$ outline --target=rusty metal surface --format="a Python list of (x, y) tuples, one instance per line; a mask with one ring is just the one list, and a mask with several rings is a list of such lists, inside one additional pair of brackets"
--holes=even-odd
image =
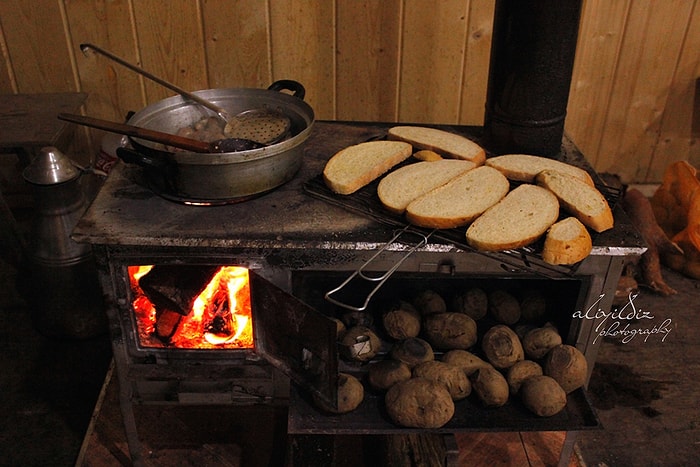
[[(163, 199), (154, 193), (143, 179), (140, 168), (119, 163), (115, 166), (92, 205), (73, 231), (73, 238), (77, 241), (102, 245), (170, 247), (232, 248), (278, 248), (363, 249), (370, 250), (378, 248), (391, 238), (393, 229), (374, 220), (310, 196), (304, 192), (304, 184), (321, 173), (326, 162), (335, 152), (350, 145), (383, 136), (391, 124), (374, 124), (331, 122), (317, 122), (306, 144), (302, 168), (293, 180), (271, 192), (243, 203), (221, 206), (198, 206), (184, 205)], [(620, 208), (614, 210), (616, 221), (615, 228), (596, 237), (593, 254), (612, 255), (640, 254), (643, 250), (643, 241)], [(574, 144), (565, 139), (559, 159), (592, 170)], [(462, 133), (480, 143), (480, 127), (444, 127), (440, 128)], [(425, 249), (435, 249), (436, 245), (428, 244)]]

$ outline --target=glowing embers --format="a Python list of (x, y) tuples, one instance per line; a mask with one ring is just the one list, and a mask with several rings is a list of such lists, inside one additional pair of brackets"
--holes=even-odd
[(203, 266), (130, 266), (128, 270), (133, 298), (132, 304), (136, 321), (139, 343), (144, 347), (195, 349), (245, 349), (254, 348), (248, 269), (242, 267), (230, 266), (217, 267)]

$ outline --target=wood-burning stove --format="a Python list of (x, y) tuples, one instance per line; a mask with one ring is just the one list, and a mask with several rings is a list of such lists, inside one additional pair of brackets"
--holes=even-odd
[[(123, 414), (133, 461), (138, 462), (141, 454), (134, 419), (135, 403), (216, 404), (280, 404), (289, 406), (288, 426), (290, 434), (399, 433), (410, 431), (393, 425), (382, 415), (377, 397), (369, 397), (362, 407), (351, 414), (332, 416), (316, 411), (303, 394), (309, 391), (333, 400), (335, 378), (339, 370), (355, 371), (338, 359), (335, 324), (328, 316), (372, 312), (374, 305), (423, 285), (446, 290), (474, 285), (486, 288), (498, 286), (511, 290), (540, 289), (546, 293), (554, 311), (550, 317), (568, 342), (584, 352), (592, 368), (596, 353), (593, 322), (573, 318), (573, 312), (594, 307), (609, 310), (625, 259), (644, 252), (643, 243), (619, 206), (614, 209), (616, 228), (594, 237), (594, 250), (588, 258), (574, 267), (554, 267), (544, 264), (533, 249), (484, 254), (468, 248), (455, 232), (418, 232), (418, 240), (394, 236), (402, 221), (386, 217), (374, 207), (371, 200), (356, 196), (350, 206), (323, 191), (317, 180), (327, 159), (340, 148), (382, 136), (389, 125), (317, 122), (306, 146), (303, 167), (295, 179), (275, 191), (244, 203), (212, 207), (182, 205), (159, 197), (145, 184), (137, 167), (117, 165), (72, 235), (77, 241), (93, 244), (106, 297)], [(253, 348), (181, 348), (171, 345), (146, 345), (139, 338), (129, 269), (143, 264), (182, 270), (227, 266), (245, 267), (250, 273), (250, 301), (255, 335)], [(457, 416), (439, 432), (511, 430), (580, 430), (598, 425), (583, 391), (571, 397), (566, 413), (551, 419), (536, 419), (514, 406), (501, 411), (485, 410), (467, 402), (457, 407)], [(370, 307), (333, 304), (323, 296), (358, 270), (376, 278), (392, 270), (370, 301)], [(567, 139), (559, 158), (591, 170), (579, 152)], [(446, 127), (480, 141), (479, 128)], [(350, 296), (373, 294), (371, 290), (351, 289)]]

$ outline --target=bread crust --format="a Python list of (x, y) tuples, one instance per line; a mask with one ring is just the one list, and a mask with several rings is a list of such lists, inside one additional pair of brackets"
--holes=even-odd
[(586, 258), (592, 250), (592, 239), (587, 229), (579, 220), (574, 217), (568, 217), (552, 225), (546, 235), (542, 253), (542, 257), (545, 262), (556, 265), (569, 265), (574, 264)]
[(435, 128), (415, 126), (398, 126), (388, 129), (388, 138), (392, 140), (406, 141), (418, 149), (429, 150), (439, 154), (450, 158), (468, 160), (480, 165), (484, 163), (486, 156), (485, 150), (480, 145), (464, 136)]
[(613, 214), (604, 196), (596, 188), (585, 183), (573, 176), (553, 170), (546, 170), (539, 173), (536, 177), (537, 184), (553, 192), (564, 209), (576, 217), (581, 222), (597, 232), (602, 232), (612, 228), (614, 224)]
[(566, 173), (580, 179), (590, 186), (595, 186), (592, 177), (584, 170), (578, 167), (553, 159), (539, 156), (524, 154), (508, 154), (489, 158), (484, 163), (495, 168), (502, 172), (509, 180), (531, 183), (535, 181), (537, 174), (544, 170), (554, 170)]
[(323, 173), (324, 182), (333, 192), (345, 195), (353, 193), (379, 177), (401, 162), (411, 156), (412, 148), (409, 143), (398, 141), (370, 141), (347, 147), (334, 154), (326, 164)]
[(409, 203), (406, 209), (406, 217), (409, 222), (415, 225), (428, 228), (448, 229), (466, 225), (474, 220), (486, 210), (502, 199), (508, 192), (510, 186), (506, 178), (493, 168), (481, 166), (473, 169), (454, 178), (449, 182), (431, 191)]
[(500, 201), (486, 211), (469, 226), (466, 233), (467, 242), (476, 249), (484, 251), (495, 251), (519, 248), (532, 243), (542, 236), (557, 219), (559, 215), (559, 204), (555, 195), (547, 189), (532, 184), (523, 184), (512, 190)]
[(435, 161), (423, 161), (404, 166), (389, 173), (380, 181), (377, 187), (377, 194), (384, 207), (393, 213), (402, 214), (410, 202), (426, 193), (447, 183), (454, 178), (476, 167), (475, 163), (464, 160), (442, 159)]

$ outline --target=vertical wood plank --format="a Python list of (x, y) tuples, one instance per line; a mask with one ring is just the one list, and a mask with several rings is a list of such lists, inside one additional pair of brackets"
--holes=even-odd
[(602, 141), (596, 166), (598, 170), (617, 173), (625, 183), (634, 180), (645, 180), (646, 172), (650, 163), (654, 145), (658, 138), (659, 124), (685, 34), (685, 28), (693, 3), (685, 0), (670, 0), (664, 3), (664, 8), (658, 8), (659, 4), (650, 0), (638, 0), (631, 3), (630, 14), (609, 107), (605, 134)]
[[(72, 49), (76, 55), (76, 64), (80, 77), (81, 91), (89, 93), (85, 108), (88, 115), (119, 121), (123, 121), (129, 111), (136, 111), (145, 106), (145, 99), (142, 78), (134, 72), (97, 53), (89, 52), (83, 54), (80, 50), (80, 43), (90, 43), (114, 54), (133, 64), (138, 64), (137, 44), (133, 32), (133, 17), (129, 0), (102, 1), (82, 0), (71, 0), (65, 2), (71, 38)], [(93, 134), (98, 139), (102, 133), (95, 130)]]
[(0, 93), (8, 94), (12, 94), (16, 93), (16, 87), (14, 81), (14, 70), (12, 69), (9, 54), (9, 50), (6, 42), (2, 18), (0, 15), (0, 50), (2, 59), (2, 63), (0, 65)]
[(467, 26), (467, 6), (463, 0), (447, 0), (439, 2), (427, 2), (412, 0), (405, 0), (405, 14), (402, 43), (400, 83), (399, 120), (406, 122), (456, 123), (459, 117), (460, 107), (459, 95), (462, 88), (462, 78)]
[(394, 121), (397, 117), (396, 113), (397, 77), (398, 66), (401, 0), (338, 0), (337, 5), (338, 24), (337, 29), (337, 71), (336, 76), (337, 118), (341, 120), (372, 121)]
[(566, 130), (594, 167), (598, 158), (599, 147), (604, 134), (610, 133), (605, 124), (608, 104), (613, 88), (615, 73), (621, 51), (623, 36), (628, 17), (629, 0), (611, 2), (606, 0), (586, 0), (583, 7), (569, 99), (567, 109)]
[(0, 14), (8, 50), (8, 55), (15, 73), (18, 93), (63, 92), (77, 91), (66, 44), (61, 12), (58, 1), (41, 1), (3, 0), (0, 4)]
[(269, 41), (268, 4), (267, 0), (204, 0), (202, 5), (204, 25), (204, 42), (207, 60), (207, 67), (209, 78), (209, 87), (214, 88), (243, 87), (266, 88), (272, 81), (269, 57), (270, 45)]
[[(144, 69), (188, 91), (193, 91), (208, 88), (201, 15), (197, 0), (151, 0), (134, 2), (135, 21), (139, 44), (139, 52)], [(152, 103), (175, 94), (170, 90), (147, 79), (145, 84), (147, 103)]]
[(700, 109), (697, 105), (697, 82), (700, 78), (700, 21), (700, 2), (696, 0), (685, 33), (684, 42), (669, 90), (669, 96), (663, 107), (663, 114), (658, 132), (659, 136), (657, 143), (654, 147), (652, 158), (643, 181), (653, 182), (662, 180), (667, 166), (672, 163), (680, 160), (697, 161), (700, 154), (700, 145), (693, 133), (693, 123), (694, 113), (699, 113)]
[(335, 98), (335, 2), (327, 1), (281, 0), (270, 0), (270, 26), (272, 53), (272, 74), (274, 80), (285, 79), (293, 79), (303, 84), (307, 90), (306, 100), (313, 108), (318, 119), (336, 119)]
[(489, 67), (495, 3), (491, 0), (470, 0), (468, 14), (468, 27), (467, 32), (462, 86), (460, 103), (459, 123), (467, 125), (482, 125), (484, 120), (485, 106)]

